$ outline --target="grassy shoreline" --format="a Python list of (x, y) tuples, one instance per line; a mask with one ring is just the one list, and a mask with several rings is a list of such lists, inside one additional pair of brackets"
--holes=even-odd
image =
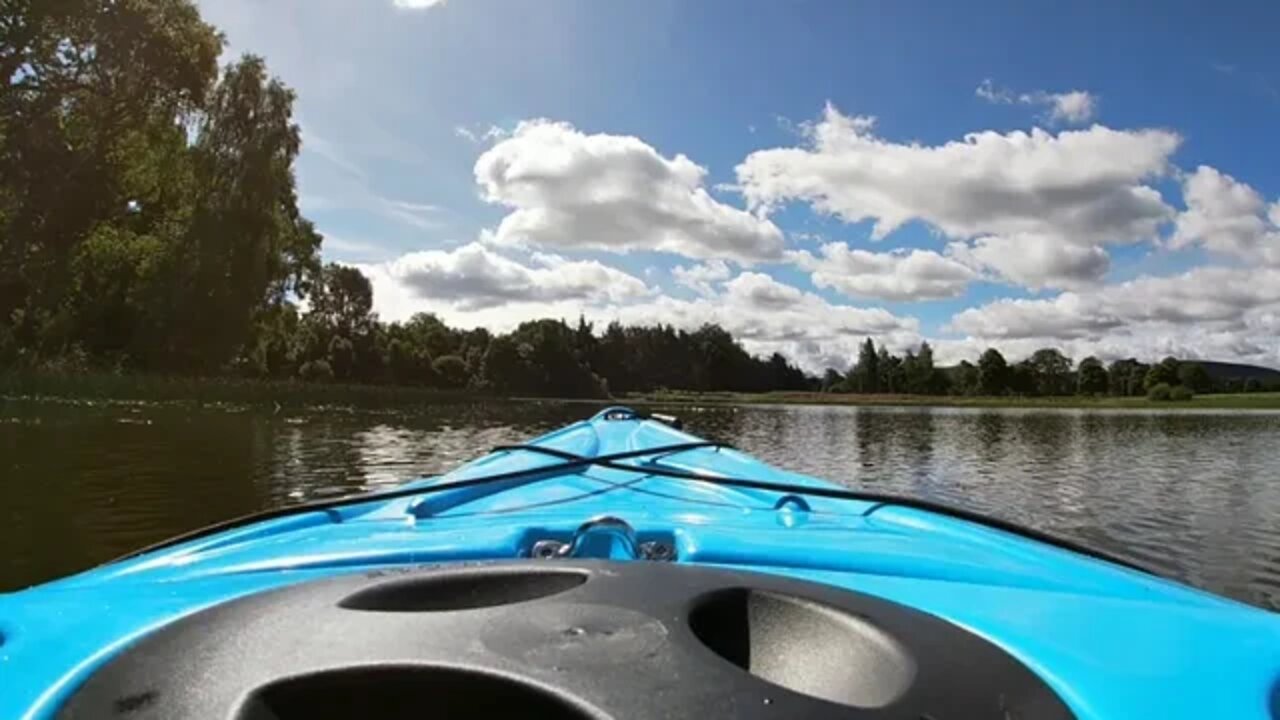
[(1210, 394), (1196, 396), (1188, 401), (1152, 401), (1144, 397), (1076, 396), (1052, 397), (934, 396), (883, 394), (868, 395), (807, 392), (779, 392), (753, 393), (664, 391), (660, 392), (630, 394), (620, 400), (625, 402), (670, 405), (737, 405), (770, 404), (869, 406), (985, 407), (1043, 408), (1197, 410), (1202, 409), (1254, 409), (1265, 410), (1280, 409), (1280, 393)]
[(1196, 410), (1201, 409), (1280, 409), (1280, 393), (1218, 394), (1201, 395), (1184, 402), (1152, 401), (1142, 397), (983, 397), (880, 394), (870, 395), (805, 392), (778, 392), (754, 393), (670, 391), (628, 394), (611, 400), (599, 398), (514, 398), (463, 390), (443, 390), (424, 387), (301, 382), (296, 380), (247, 379), (228, 377), (192, 377), (88, 373), (84, 374), (0, 373), (0, 399), (47, 399), (96, 402), (154, 402), (202, 404), (226, 404), (283, 408), (310, 407), (406, 408), (434, 404), (527, 400), (597, 404), (609, 403), (682, 406), (782, 404), (807, 405), (973, 407)]
[(406, 386), (323, 383), (308, 383), (296, 380), (252, 379), (229, 377), (188, 377), (97, 373), (74, 374), (0, 373), (0, 399), (51, 400), (90, 402), (144, 402), (204, 405), (227, 405), (274, 408), (325, 407), (351, 407), (375, 409), (400, 409), (423, 405), (467, 402), (501, 399), (473, 392)]

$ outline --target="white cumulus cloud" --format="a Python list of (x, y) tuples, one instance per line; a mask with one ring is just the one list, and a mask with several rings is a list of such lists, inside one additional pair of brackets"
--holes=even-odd
[(874, 298), (893, 301), (921, 301), (960, 296), (977, 274), (965, 264), (931, 251), (917, 249), (875, 252), (851, 248), (845, 243), (827, 243), (821, 247), (818, 257), (806, 251), (795, 251), (788, 254), (796, 265), (811, 272), (811, 280), (817, 287), (830, 288), (852, 297)]
[(989, 78), (983, 80), (975, 90), (975, 96), (996, 104), (1019, 104), (1046, 107), (1044, 119), (1051, 123), (1084, 124), (1097, 115), (1098, 97), (1086, 91), (1078, 90), (1056, 93), (1039, 90), (1021, 93), (1016, 93), (1006, 88), (998, 88)]
[(448, 0), (392, 0), (394, 6), (398, 8), (416, 10), (425, 9), (445, 5)]
[(1250, 186), (1209, 166), (1202, 165), (1183, 178), (1183, 193), (1187, 209), (1178, 215), (1174, 232), (1169, 239), (1169, 246), (1176, 248), (1199, 244), (1212, 251), (1256, 261), (1280, 264), (1280, 202), (1267, 207), (1261, 195)]
[(782, 232), (770, 220), (715, 200), (703, 185), (707, 170), (683, 155), (667, 158), (636, 137), (604, 134), (586, 134), (565, 123), (537, 120), (520, 123), (511, 136), (486, 151), (475, 163), (475, 175), (486, 200), (512, 209), (488, 239), (496, 244), (614, 251), (654, 250), (700, 259), (731, 259), (746, 263), (780, 258), (784, 243)]
[[(435, 301), (466, 311), (480, 310), (511, 303), (552, 303), (562, 301), (589, 303), (621, 302), (650, 296), (651, 291), (644, 282), (622, 271), (594, 261), (572, 261), (553, 256), (536, 256), (532, 264), (526, 265), (498, 254), (478, 243), (472, 243), (453, 250), (434, 250), (411, 253), (384, 264), (360, 266), (363, 271), (377, 280), (386, 280), (399, 286), (395, 291), (396, 296)], [(390, 312), (395, 316), (406, 315), (397, 308)]]
[(1077, 124), (1086, 122), (1093, 118), (1096, 113), (1097, 101), (1096, 97), (1085, 91), (1074, 90), (1070, 92), (1046, 94), (1050, 104), (1050, 119)]
[(730, 269), (724, 261), (718, 260), (710, 260), (704, 263), (687, 266), (677, 266), (673, 268), (672, 275), (676, 282), (693, 290), (701, 296), (711, 296), (715, 294), (714, 285), (728, 279), (730, 275)]
[(480, 144), (503, 139), (509, 134), (505, 129), (495, 125), (491, 125), (486, 128), (471, 128), (464, 125), (459, 125), (454, 127), (454, 133), (458, 136), (474, 144)]
[[(872, 119), (847, 116), (828, 104), (821, 121), (808, 128), (808, 146), (760, 150), (749, 155), (737, 168), (738, 185), (753, 209), (768, 210), (788, 201), (801, 201), (850, 223), (873, 220), (872, 239), (882, 239), (909, 221), (923, 221), (954, 240), (988, 239), (975, 243), (972, 256), (1007, 280), (1035, 287), (1071, 287), (1097, 278), (1106, 268), (1105, 244), (1155, 240), (1161, 224), (1174, 217), (1174, 211), (1146, 181), (1168, 172), (1169, 158), (1181, 142), (1179, 135), (1165, 130), (1115, 130), (1100, 126), (1054, 134), (1043, 130), (971, 133), (960, 140), (934, 146), (891, 142), (874, 135)], [(994, 247), (1030, 256), (1022, 260), (995, 256)]]
[(1101, 246), (1067, 243), (1053, 237), (1033, 234), (1023, 234), (1014, 236), (987, 236), (978, 238), (971, 243), (955, 242), (948, 246), (948, 252), (953, 258), (975, 269), (989, 271), (1004, 279), (1034, 290), (1047, 288), (1064, 289), (1076, 289), (1090, 287), (1102, 278), (1110, 267), (1110, 257)]
[(1106, 314), (1087, 297), (1068, 291), (1052, 299), (1001, 299), (977, 308), (971, 308), (958, 313), (951, 321), (951, 328), (975, 337), (991, 340), (997, 339), (1044, 338), (1067, 339), (1098, 335), (1121, 325), (1123, 321), (1116, 316)]
[(1146, 276), (1105, 287), (1090, 293), (1064, 292), (1051, 299), (1003, 299), (958, 313), (951, 321), (952, 329), (982, 339), (1017, 339), (1032, 338), (1065, 339), (1085, 338), (1102, 339), (1104, 335), (1116, 333), (1158, 332), (1169, 338), (1192, 330), (1237, 333), (1262, 317), (1280, 310), (1280, 270), (1269, 268), (1235, 268), (1203, 266), (1175, 276), (1159, 277)]
[(1003, 299), (963, 311), (952, 318), (950, 329), (968, 335), (963, 339), (938, 341), (939, 359), (944, 362), (972, 359), (986, 347), (997, 347), (1011, 359), (1024, 357), (1040, 347), (1058, 347), (1077, 359), (1094, 354), (1106, 360), (1132, 356), (1149, 361), (1167, 356), (1251, 362), (1272, 366), (1280, 364), (1280, 270), (1266, 267), (1236, 268), (1204, 266), (1170, 277), (1145, 277), (1104, 287), (1092, 293), (1064, 292), (1050, 299)]
[(990, 131), (968, 134), (962, 140), (934, 146), (888, 142), (870, 133), (866, 119), (850, 118), (828, 105), (822, 121), (812, 127), (811, 146), (760, 150), (749, 155), (737, 169), (739, 184), (752, 207), (769, 207), (788, 200), (807, 201), (817, 210), (851, 222), (874, 220), (873, 238), (882, 238), (910, 220), (926, 221), (951, 237), (964, 238), (985, 234), (1001, 235), (1038, 234), (1070, 242), (1113, 242), (1152, 237), (1160, 223), (1173, 215), (1157, 191), (1142, 182), (1166, 172), (1169, 155), (1179, 146), (1180, 136), (1165, 130), (1120, 131), (1100, 126), (1055, 134), (1038, 129), (1001, 133)]

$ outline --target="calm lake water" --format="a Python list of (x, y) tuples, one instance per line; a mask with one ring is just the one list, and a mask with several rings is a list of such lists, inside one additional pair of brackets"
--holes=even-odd
[[(1169, 576), (1263, 607), (1280, 610), (1280, 413), (755, 406), (677, 410), (694, 434), (728, 442), (773, 463), (860, 488), (907, 494), (976, 509), (1109, 551)], [(186, 530), (263, 508), (318, 497), (389, 487), (411, 478), (447, 470), (499, 444), (522, 440), (595, 412), (591, 405), (542, 403), (443, 404), (417, 413), (307, 412), (286, 413), (148, 405), (101, 405), (0, 400), (0, 591), (67, 574)]]

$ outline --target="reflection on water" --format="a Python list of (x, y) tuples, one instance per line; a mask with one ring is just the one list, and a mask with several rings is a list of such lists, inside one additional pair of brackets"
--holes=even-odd
[[(773, 463), (853, 486), (965, 506), (1103, 548), (1173, 577), (1265, 607), (1280, 606), (1280, 414), (819, 407), (678, 408), (693, 433), (726, 441)], [(152, 406), (85, 406), (11, 402), (0, 405), (0, 512), (0, 588), (11, 588), (65, 574), (193, 527), (283, 503), (385, 487), (415, 477), (444, 471), (501, 443), (516, 442), (592, 413), (592, 406), (547, 403), (443, 405), (401, 415), (337, 412), (284, 415)]]
[(1113, 552), (1165, 574), (1265, 607), (1280, 607), (1280, 414), (1119, 412), (917, 408), (781, 407), (748, 409), (717, 423), (740, 447), (772, 462), (854, 486), (950, 503), (1019, 522)]

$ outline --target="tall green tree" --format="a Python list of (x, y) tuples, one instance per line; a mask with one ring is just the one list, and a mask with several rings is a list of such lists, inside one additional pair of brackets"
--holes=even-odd
[(953, 389), (957, 394), (969, 396), (979, 394), (981, 386), (979, 369), (972, 363), (967, 360), (962, 360), (956, 367), (954, 371)]
[[(32, 359), (84, 344), (114, 355), (125, 350), (140, 319), (136, 303), (148, 292), (154, 267), (138, 270), (131, 262), (153, 264), (182, 222), (185, 150), (181, 123), (199, 109), (216, 79), (216, 60), (222, 48), (222, 37), (203, 21), (189, 0), (12, 0), (0, 5), (0, 71), (7, 82), (0, 86), (0, 323)], [(112, 325), (124, 339), (102, 340), (101, 322)], [(98, 259), (107, 265), (100, 273), (91, 266)], [(93, 312), (98, 300), (112, 305)], [(95, 246), (81, 249), (92, 238)]]
[(456, 355), (445, 355), (435, 360), (432, 367), (435, 375), (439, 378), (440, 386), (451, 389), (460, 389), (467, 386), (469, 377), (469, 370), (464, 360)]
[[(599, 378), (577, 358), (574, 346), (574, 330), (560, 320), (537, 320), (520, 324), (510, 335), (510, 345), (514, 346), (514, 358), (509, 355), (505, 347), (500, 349), (505, 356), (491, 357), (487, 371), (494, 374), (489, 378), (496, 386), (509, 388), (518, 393), (567, 397), (590, 397), (602, 394), (603, 387)], [(490, 345), (491, 352), (498, 343), (496, 338)]]
[(882, 343), (877, 352), (876, 366), (879, 372), (878, 388), (880, 392), (894, 393), (903, 392), (905, 385), (905, 375), (903, 371), (902, 360), (888, 352), (887, 348)]
[(1007, 391), (1017, 396), (1034, 396), (1040, 394), (1036, 369), (1029, 358), (1009, 366), (1007, 370)]
[[(372, 309), (373, 298), (371, 283), (358, 269), (330, 262), (309, 280), (311, 308), (301, 321), (307, 330), (299, 351), (305, 360), (326, 360), (339, 380), (371, 382), (382, 379), (390, 363), (389, 346), (393, 339), (403, 341), (403, 329), (398, 327), (394, 337), (378, 325)], [(398, 347), (397, 361), (404, 371), (422, 360), (411, 360), (412, 353)]]
[(620, 322), (614, 321), (607, 325), (597, 345), (592, 365), (601, 376), (608, 379), (611, 391), (618, 393), (628, 392), (637, 387), (637, 382), (629, 370), (629, 336)]
[(874, 393), (880, 390), (881, 371), (879, 367), (879, 358), (874, 344), (871, 338), (866, 338), (865, 342), (861, 345), (858, 360), (849, 375), (851, 382), (851, 389), (860, 393)]
[(336, 334), (351, 337), (368, 333), (376, 320), (373, 310), (373, 294), (371, 282), (356, 268), (333, 263), (324, 266), (314, 284), (310, 302), (311, 306), (309, 317), (327, 326)]
[(932, 348), (927, 341), (921, 343), (917, 353), (909, 353), (904, 357), (902, 362), (905, 379), (905, 390), (910, 393), (917, 394), (939, 395), (947, 393), (949, 382), (945, 374), (935, 367)]
[(822, 392), (837, 392), (845, 381), (844, 376), (837, 370), (833, 368), (826, 368), (821, 381), (820, 388)]
[(729, 384), (740, 390), (752, 384), (750, 380), (743, 377), (749, 357), (731, 335), (719, 325), (708, 324), (703, 326), (689, 336), (689, 346), (690, 371), (688, 382), (691, 389), (706, 390)]
[(767, 362), (767, 370), (761, 378), (762, 383), (766, 389), (772, 389), (790, 391), (795, 391), (808, 389), (808, 382), (804, 372), (790, 363), (781, 353), (776, 352), (771, 354)]
[(436, 380), (432, 357), (424, 343), (419, 341), (405, 326), (398, 323), (391, 323), (385, 329), (385, 342), (386, 360), (384, 364), (390, 375), (389, 380), (396, 384), (430, 386), (436, 384)]
[(1092, 355), (1081, 360), (1077, 369), (1077, 393), (1084, 395), (1094, 395), (1106, 393), (1108, 389), (1108, 377), (1107, 372), (1100, 360)]
[(433, 358), (451, 354), (462, 354), (462, 335), (450, 327), (432, 313), (415, 313), (404, 325), (405, 332), (412, 338), (413, 342), (421, 347)]
[(1064, 395), (1072, 393), (1071, 382), (1071, 360), (1055, 348), (1043, 348), (1034, 352), (1028, 360), (1029, 368), (1032, 374), (1035, 393), (1044, 396)]
[(1009, 366), (1002, 354), (994, 348), (988, 348), (980, 357), (978, 363), (978, 380), (980, 391), (983, 395), (1004, 395), (1009, 391)]
[(1150, 367), (1145, 376), (1143, 386), (1148, 391), (1154, 386), (1162, 384), (1173, 386), (1179, 383), (1179, 361), (1172, 356), (1164, 358), (1161, 362)]
[(248, 56), (218, 72), (222, 38), (187, 0), (14, 0), (0, 5), (0, 71), (9, 82), (0, 88), (0, 325), (23, 363), (36, 364), (59, 353), (82, 352), (99, 364), (153, 370), (273, 372), (290, 360), (280, 333), (294, 320), (285, 306), (308, 291), (304, 279), (316, 269), (320, 236), (298, 212), (292, 171), (300, 140), (292, 118), (293, 93), (268, 75), (262, 60)]
[(485, 386), (499, 393), (515, 394), (526, 392), (538, 382), (538, 378), (530, 364), (529, 357), (532, 353), (532, 348), (526, 344), (523, 348), (512, 335), (497, 336), (489, 345), (482, 361), (482, 380)]
[(1108, 369), (1109, 390), (1112, 395), (1121, 396), (1137, 396), (1145, 392), (1144, 382), (1149, 367), (1133, 358), (1113, 361)]
[(593, 323), (587, 322), (584, 316), (580, 314), (574, 335), (574, 346), (580, 362), (589, 364), (595, 356), (598, 342), (595, 336)]
[(299, 129), (292, 119), (293, 92), (267, 74), (262, 59), (248, 55), (228, 67), (193, 126), (195, 182), (200, 189), (193, 206), (190, 234), (178, 253), (179, 282), (173, 288), (175, 314), (173, 347), (178, 365), (200, 370), (216, 367), (247, 341), (255, 311), (265, 304), (282, 302), (291, 290), (301, 290), (302, 277), (314, 270), (320, 238), (297, 211), (293, 164), (300, 147)]

